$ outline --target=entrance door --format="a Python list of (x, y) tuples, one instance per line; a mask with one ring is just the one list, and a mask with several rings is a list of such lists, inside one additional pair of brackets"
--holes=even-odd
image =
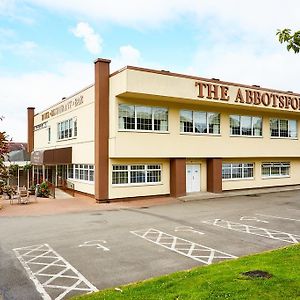
[(199, 164), (191, 165), (187, 164), (189, 165), (186, 165), (186, 191), (187, 193), (194, 192), (199, 192), (200, 190), (200, 166)]

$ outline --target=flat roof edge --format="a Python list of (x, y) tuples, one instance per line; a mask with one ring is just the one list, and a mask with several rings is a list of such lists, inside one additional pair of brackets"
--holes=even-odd
[(34, 116), (36, 116), (56, 106), (64, 102), (86, 90), (94, 86), (94, 82), (93, 84), (91, 84), (74, 93), (69, 96), (63, 98), (63, 99), (52, 105), (47, 108), (44, 109), (35, 114)]
[(280, 93), (285, 94), (289, 94), (295, 96), (300, 96), (300, 93), (294, 93), (290, 91), (286, 91), (269, 88), (265, 88), (257, 85), (250, 85), (231, 82), (227, 81), (223, 81), (218, 79), (212, 78), (208, 78), (191, 75), (184, 74), (180, 73), (176, 73), (165, 70), (159, 70), (146, 68), (131, 66), (127, 66), (114, 72), (109, 76), (111, 77), (122, 72), (126, 70), (131, 70), (145, 72), (176, 77), (183, 78), (198, 80), (199, 80), (207, 82), (211, 82), (220, 84), (236, 86), (245, 88), (249, 88), (264, 91)]

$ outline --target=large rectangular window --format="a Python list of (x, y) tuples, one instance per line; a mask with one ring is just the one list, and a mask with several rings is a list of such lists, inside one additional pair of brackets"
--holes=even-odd
[(161, 165), (157, 164), (152, 165), (146, 165), (142, 164), (140, 165), (113, 165), (112, 178), (112, 184), (133, 184), (133, 185), (137, 184), (160, 183), (161, 181), (161, 174), (162, 170)]
[(72, 165), (68, 165), (68, 178), (70, 179), (74, 179), (84, 181), (88, 181), (93, 182), (94, 180), (94, 165), (82, 164), (70, 164)]
[(245, 136), (262, 136), (262, 118), (260, 117), (246, 116), (234, 115), (230, 115), (230, 134), (232, 135)]
[(69, 138), (76, 137), (77, 135), (77, 120), (72, 118), (73, 119), (66, 120), (58, 123), (57, 126), (57, 133), (58, 140), (68, 139)]
[(270, 133), (271, 137), (275, 137), (292, 138), (297, 138), (297, 122), (296, 120), (292, 120), (278, 119), (273, 118), (271, 119), (270, 120)]
[(262, 165), (261, 172), (262, 170), (262, 177), (288, 177), (290, 174), (290, 162), (263, 162)]
[(180, 110), (180, 132), (183, 133), (206, 134), (220, 134), (220, 113), (208, 112), (196, 111), (184, 110)]
[(168, 108), (159, 107), (141, 106), (135, 105), (119, 104), (119, 129), (122, 130), (148, 131), (168, 131)]
[(223, 163), (222, 168), (222, 179), (250, 179), (254, 177), (254, 163)]

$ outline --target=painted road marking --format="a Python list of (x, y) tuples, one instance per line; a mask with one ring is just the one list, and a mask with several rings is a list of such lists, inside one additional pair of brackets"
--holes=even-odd
[(102, 249), (104, 251), (110, 251), (110, 249), (102, 245), (101, 243), (108, 243), (104, 240), (90, 240), (92, 241), (87, 241), (77, 247), (85, 247), (96, 246), (97, 249)]
[(176, 227), (174, 231), (177, 232), (184, 231), (196, 233), (201, 235), (205, 234), (205, 233), (195, 230), (193, 227), (189, 226), (180, 226)]
[(202, 221), (202, 223), (213, 225), (224, 228), (232, 230), (251, 234), (265, 237), (290, 243), (295, 243), (295, 244), (300, 242), (300, 237), (299, 235), (273, 230), (262, 228), (247, 225), (233, 222), (219, 219), (212, 219), (214, 220)]
[(289, 218), (285, 217), (276, 216), (265, 214), (261, 214), (257, 213), (256, 215), (264, 216), (266, 217), (275, 218), (288, 220), (300, 222), (300, 220), (298, 219)]
[(133, 234), (153, 243), (185, 256), (200, 262), (207, 265), (212, 263), (213, 261), (217, 261), (225, 259), (232, 259), (237, 258), (236, 256), (219, 251), (215, 249), (198, 244), (175, 236), (168, 234), (156, 229), (151, 228), (145, 230), (129, 231)]
[(12, 249), (26, 271), (29, 277), (34, 283), (38, 292), (39, 292), (44, 300), (49, 300), (53, 299), (58, 300), (62, 299), (70, 292), (76, 291), (88, 293), (98, 291), (96, 287), (93, 285), (79, 272), (62, 257), (47, 244), (41, 244), (32, 246)]
[(258, 219), (257, 217), (245, 216), (243, 216), (239, 219), (241, 220), (256, 221), (256, 222), (269, 223), (268, 221)]

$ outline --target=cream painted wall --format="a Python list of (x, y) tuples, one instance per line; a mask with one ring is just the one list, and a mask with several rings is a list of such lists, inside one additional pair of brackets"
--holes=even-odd
[[(300, 144), (299, 139), (270, 138), (269, 121), (271, 117), (285, 118), (289, 117), (295, 120), (295, 115), (273, 113), (257, 110), (237, 109), (203, 105), (200, 101), (193, 104), (183, 102), (162, 101), (117, 97), (111, 106), (115, 113), (110, 115), (110, 157), (115, 158), (121, 157), (125, 158), (146, 157), (163, 157), (167, 158), (174, 157), (192, 157), (196, 158), (219, 157), (227, 158), (232, 157), (298, 157), (300, 154)], [(143, 105), (168, 107), (169, 111), (169, 133), (145, 132), (128, 132), (118, 131), (118, 103), (123, 103)], [(220, 135), (206, 135), (180, 134), (180, 110), (182, 109), (218, 112), (221, 114), (221, 131)], [(263, 137), (248, 137), (230, 136), (229, 114), (250, 115), (263, 117)], [(300, 123), (298, 117), (298, 136), (300, 133)]]
[[(154, 195), (161, 195), (170, 193), (170, 171), (169, 160), (159, 159), (132, 159), (128, 160), (120, 159), (111, 159), (109, 165), (109, 199), (129, 197), (143, 196)], [(126, 165), (135, 164), (148, 164), (146, 163), (155, 164), (162, 164), (162, 184), (144, 185), (136, 185), (138, 186), (130, 185), (112, 185), (112, 164), (122, 164)]]
[[(291, 185), (300, 184), (300, 159), (290, 159), (286, 158), (276, 159), (271, 158), (261, 159), (254, 158), (252, 159), (240, 159), (237, 158), (233, 159), (229, 159), (223, 160), (223, 163), (254, 163), (254, 179), (247, 179), (239, 180), (241, 179), (229, 180), (223, 180), (222, 183), (223, 190), (229, 190), (251, 188), (263, 187), (278, 186)], [(262, 178), (261, 171), (261, 166), (262, 162), (290, 162), (291, 166), (290, 171), (290, 176), (282, 178), (278, 177), (279, 178)]]
[[(35, 145), (34, 150), (48, 149), (68, 147), (73, 147), (73, 163), (83, 163), (94, 164), (94, 86), (91, 86), (84, 90), (83, 90), (46, 110), (35, 115), (34, 122), (35, 126), (46, 121), (47, 123), (45, 128), (35, 131), (34, 134)], [(63, 121), (77, 117), (77, 127), (78, 129), (77, 136), (78, 137), (59, 141), (57, 138), (57, 123)], [(49, 118), (43, 121), (42, 116), (45, 112), (50, 111), (81, 96), (83, 97), (83, 103), (64, 112), (55, 116)], [(51, 142), (48, 144), (48, 127), (51, 126)]]
[[(157, 96), (178, 99), (190, 99), (202, 103), (208, 103), (209, 106), (212, 103), (224, 104), (229, 107), (236, 106), (238, 105), (250, 110), (254, 109), (262, 109), (281, 112), (284, 109), (276, 108), (272, 108), (272, 106), (266, 107), (263, 105), (258, 105), (242, 103), (237, 103), (235, 102), (238, 89), (241, 88), (242, 92), (244, 93), (246, 89), (254, 91), (266, 92), (279, 94), (285, 96), (290, 96), (299, 98), (299, 94), (286, 93), (274, 90), (260, 89), (254, 86), (250, 87), (241, 87), (236, 84), (224, 83), (216, 81), (210, 82), (205, 79), (202, 80), (185, 76), (171, 76), (167, 73), (163, 74), (159, 74), (154, 72), (149, 72), (138, 70), (129, 69), (122, 71), (127, 73), (127, 86), (123, 93), (132, 93)], [(198, 98), (198, 87), (194, 85), (196, 81), (201, 82), (227, 86), (229, 87), (228, 94), (230, 98), (229, 101), (216, 100), (204, 98)], [(287, 110), (293, 112), (295, 111), (291, 108)], [(297, 115), (300, 111), (298, 108)]]
[(68, 179), (68, 181), (69, 181), (74, 184), (74, 188), (76, 191), (80, 191), (86, 193), (94, 195), (94, 183), (88, 183), (77, 180)]

